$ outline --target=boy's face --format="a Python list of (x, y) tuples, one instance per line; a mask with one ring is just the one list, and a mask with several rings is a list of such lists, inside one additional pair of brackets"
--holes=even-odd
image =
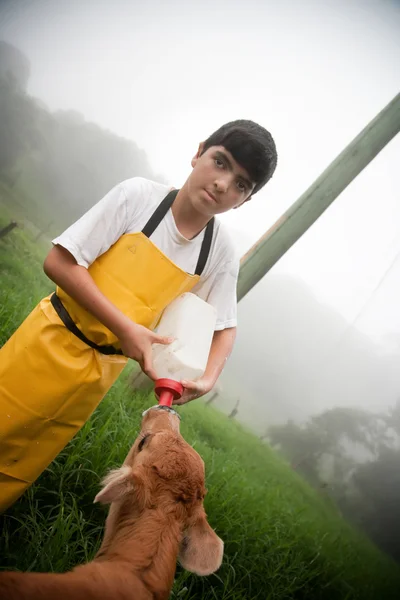
[(189, 199), (193, 207), (203, 215), (211, 216), (222, 213), (239, 206), (250, 199), (255, 183), (250, 178), (246, 170), (239, 165), (228, 150), (221, 146), (212, 146), (202, 155), (204, 144), (201, 143), (197, 153), (191, 162), (193, 170), (187, 181), (187, 187)]

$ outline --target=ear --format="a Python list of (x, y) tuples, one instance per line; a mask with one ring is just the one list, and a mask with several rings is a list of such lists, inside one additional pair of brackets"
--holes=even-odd
[(198, 159), (201, 155), (203, 151), (204, 147), (204, 142), (201, 142), (199, 145), (198, 150), (195, 156), (192, 158), (191, 165), (193, 168), (196, 164)]
[(183, 568), (198, 575), (204, 576), (212, 573), (218, 570), (222, 562), (224, 545), (222, 541), (210, 526), (207, 521), (204, 511), (202, 513), (193, 526), (186, 530), (181, 545), (179, 555), (179, 561)]
[(95, 496), (94, 503), (99, 502), (105, 504), (113, 502), (120, 499), (129, 492), (133, 490), (134, 484), (133, 471), (131, 467), (127, 466), (122, 466), (121, 468), (112, 470), (102, 481), (103, 489)]

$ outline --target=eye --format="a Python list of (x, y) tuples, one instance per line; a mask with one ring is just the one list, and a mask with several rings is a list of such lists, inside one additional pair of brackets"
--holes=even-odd
[(244, 182), (240, 181), (238, 181), (237, 184), (238, 189), (242, 192), (246, 192), (247, 188), (246, 184)]
[(216, 159), (215, 157), (214, 162), (216, 166), (216, 167), (220, 169), (224, 167), (224, 163), (221, 159), (217, 158)]
[(185, 494), (180, 494), (176, 499), (176, 501), (184, 504), (188, 504), (192, 502), (192, 498), (189, 495)]
[(149, 434), (147, 434), (141, 439), (138, 445), (138, 452), (141, 452), (142, 448), (143, 450), (144, 445), (149, 437)]

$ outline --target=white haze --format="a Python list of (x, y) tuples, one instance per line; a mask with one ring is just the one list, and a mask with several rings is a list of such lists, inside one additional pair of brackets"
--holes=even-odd
[[(178, 187), (186, 179), (197, 144), (222, 123), (235, 118), (252, 118), (270, 129), (278, 146), (279, 165), (273, 180), (245, 207), (224, 216), (243, 252), (261, 236), (351, 140), (400, 90), (400, 4), (386, 0), (316, 1), (225, 1), (215, 2), (107, 1), (66, 2), (34, 0), (0, 3), (0, 38), (18, 47), (32, 62), (28, 93), (43, 100), (50, 109), (78, 109), (87, 119), (134, 141), (147, 152), (153, 170)], [(292, 418), (299, 419), (333, 406), (357, 406), (378, 410), (394, 403), (400, 396), (400, 216), (399, 185), (400, 139), (396, 137), (240, 304), (238, 343), (221, 380), (225, 393), (220, 406), (228, 411), (240, 396), (239, 418), (261, 432), (268, 424)]]

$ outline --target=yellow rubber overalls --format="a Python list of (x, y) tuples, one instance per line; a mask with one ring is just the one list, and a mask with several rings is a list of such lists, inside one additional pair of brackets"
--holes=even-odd
[[(56, 294), (43, 299), (22, 324), (0, 351), (0, 513), (12, 504), (38, 477), (85, 423), (126, 365), (128, 359), (122, 355), (116, 336), (58, 287)], [(195, 274), (191, 275), (183, 271), (158, 249), (149, 239), (171, 206), (178, 191), (173, 189), (160, 204), (141, 232), (123, 235), (111, 248), (92, 263), (88, 270), (98, 287), (121, 311), (135, 322), (151, 329), (155, 327), (164, 308), (180, 294), (190, 290), (198, 281), (209, 254), (213, 231), (213, 219), (207, 224)]]

